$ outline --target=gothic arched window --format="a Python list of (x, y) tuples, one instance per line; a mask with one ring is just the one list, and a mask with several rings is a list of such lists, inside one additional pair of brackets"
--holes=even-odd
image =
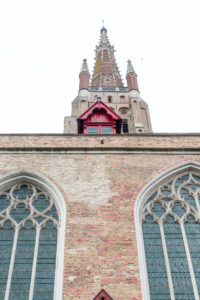
[(146, 263), (150, 295), (150, 299), (182, 299), (195, 300), (199, 299), (200, 291), (200, 174), (194, 171), (188, 171), (170, 178), (164, 182), (152, 193), (143, 206), (140, 216), (140, 221), (142, 226)]
[(53, 198), (36, 184), (25, 181), (11, 184), (7, 187), (0, 190), (0, 299), (9, 300), (38, 300), (55, 299), (54, 292), (58, 232), (60, 225), (60, 218), (59, 213)]

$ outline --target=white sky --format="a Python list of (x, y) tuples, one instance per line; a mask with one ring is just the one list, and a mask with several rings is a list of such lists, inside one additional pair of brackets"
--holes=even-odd
[(125, 82), (125, 78), (127, 59), (131, 59), (138, 76), (139, 86), (142, 98), (149, 104), (152, 124), (154, 132), (200, 132), (200, 6), (200, 0), (126, 0), (120, 1), (104, 0), (98, 1), (92, 0), (0, 0), (0, 100), (1, 106), (0, 133), (63, 133), (63, 117), (71, 114), (71, 101), (77, 96), (79, 81), (79, 73), (83, 57), (88, 59), (90, 72), (92, 73), (94, 62), (94, 49), (99, 40), (101, 26), (104, 18), (110, 42), (115, 46), (117, 61)]

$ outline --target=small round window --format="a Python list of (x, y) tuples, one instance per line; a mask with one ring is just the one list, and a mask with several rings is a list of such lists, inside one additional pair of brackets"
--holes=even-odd
[(124, 116), (128, 115), (128, 109), (126, 108), (121, 108), (119, 111), (120, 114)]
[(122, 110), (121, 113), (121, 115), (127, 115), (127, 111), (126, 110)]

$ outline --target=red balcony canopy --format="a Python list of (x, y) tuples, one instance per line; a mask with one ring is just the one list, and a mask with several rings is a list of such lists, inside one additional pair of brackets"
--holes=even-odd
[(120, 134), (121, 132), (121, 124), (122, 120), (119, 115), (118, 115), (103, 102), (101, 101), (97, 101), (90, 107), (77, 119), (78, 125), (78, 133), (89, 134)]

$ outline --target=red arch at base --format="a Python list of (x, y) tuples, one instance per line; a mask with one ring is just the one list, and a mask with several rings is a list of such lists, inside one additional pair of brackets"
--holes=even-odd
[(110, 297), (106, 291), (102, 289), (96, 296), (93, 300), (112, 300), (114, 299)]

